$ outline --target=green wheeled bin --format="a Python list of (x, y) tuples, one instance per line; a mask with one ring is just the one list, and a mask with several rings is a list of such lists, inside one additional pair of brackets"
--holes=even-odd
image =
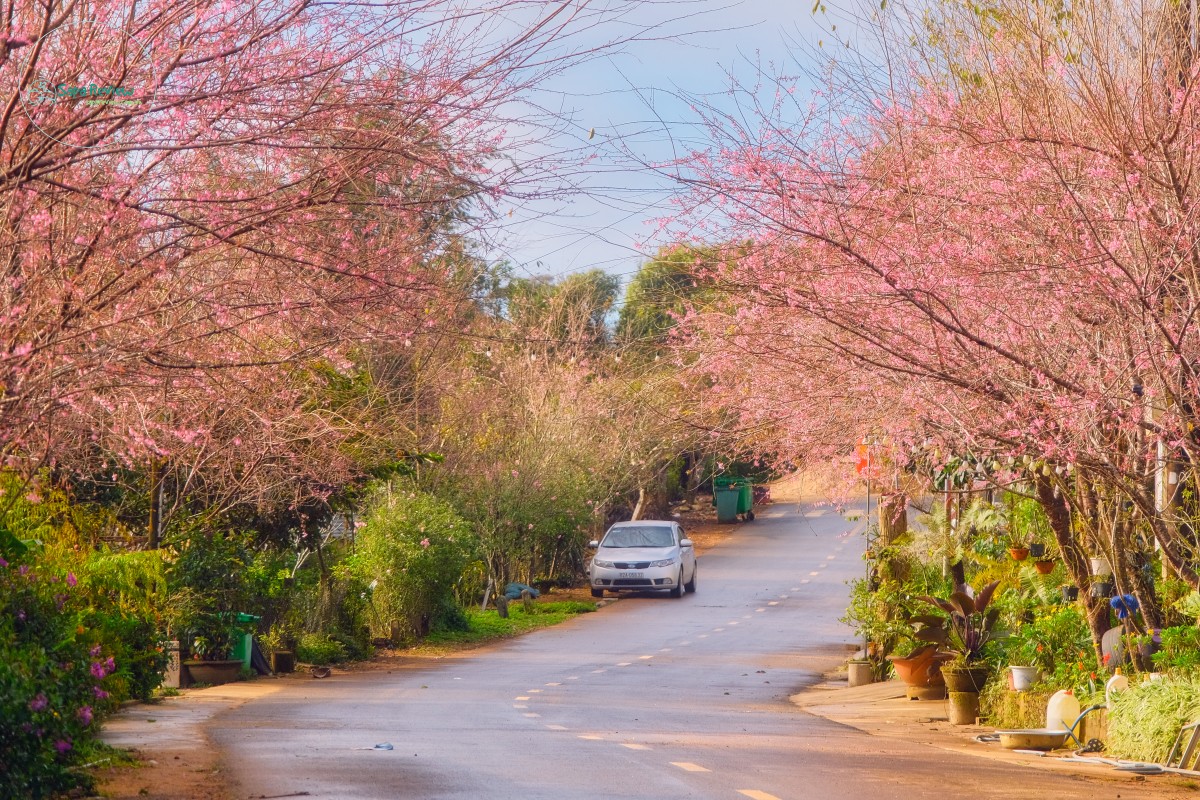
[(738, 520), (738, 508), (740, 496), (740, 488), (724, 482), (714, 482), (714, 504), (717, 510), (717, 522), (722, 523), (732, 523)]
[(245, 668), (250, 669), (252, 659), (253, 637), (254, 624), (259, 621), (262, 617), (238, 612), (234, 618), (236, 626), (234, 633), (234, 641), (232, 659), (242, 661)]
[(746, 477), (737, 482), (738, 491), (739, 489), (737, 508), (737, 513), (742, 515), (746, 521), (752, 521), (755, 517), (752, 509), (753, 497), (753, 490), (752, 481)]

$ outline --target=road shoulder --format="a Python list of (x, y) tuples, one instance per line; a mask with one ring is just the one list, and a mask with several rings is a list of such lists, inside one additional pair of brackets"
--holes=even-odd
[(954, 726), (949, 723), (944, 702), (907, 700), (903, 682), (896, 680), (849, 688), (843, 673), (840, 678), (828, 675), (826, 681), (807, 688), (790, 697), (793, 704), (806, 712), (875, 736), (901, 740), (934, 748), (1040, 770), (1046, 770), (1088, 778), (1110, 784), (1127, 785), (1139, 798), (1158, 797), (1167, 798), (1196, 797), (1195, 783), (1178, 776), (1144, 776), (1118, 771), (1107, 765), (1064, 761), (1071, 751), (1061, 751), (1040, 756), (1003, 749), (998, 743), (982, 743), (975, 740), (976, 735), (995, 732), (988, 726)]

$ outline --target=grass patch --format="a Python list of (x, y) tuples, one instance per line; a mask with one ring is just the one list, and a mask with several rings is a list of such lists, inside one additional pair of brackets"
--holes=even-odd
[(531, 613), (527, 613), (520, 603), (510, 603), (508, 618), (501, 618), (495, 610), (480, 611), (476, 609), (466, 609), (467, 630), (431, 632), (423, 644), (430, 646), (476, 645), (511, 637), (536, 629), (555, 625), (580, 614), (596, 611), (595, 603), (573, 601), (536, 603)]

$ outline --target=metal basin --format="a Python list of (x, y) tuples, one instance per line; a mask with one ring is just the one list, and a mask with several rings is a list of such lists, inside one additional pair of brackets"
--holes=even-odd
[(1027, 729), (1021, 730), (997, 731), (1000, 737), (1001, 746), (1006, 749), (1018, 749), (1051, 750), (1062, 747), (1068, 735), (1068, 730), (1041, 729)]

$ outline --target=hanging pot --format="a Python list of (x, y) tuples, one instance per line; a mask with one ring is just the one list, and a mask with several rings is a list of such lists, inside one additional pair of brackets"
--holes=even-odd
[(1096, 581), (1091, 584), (1090, 592), (1090, 596), (1094, 598), (1106, 598), (1111, 596), (1113, 592), (1113, 584), (1108, 581)]
[(1050, 574), (1054, 570), (1055, 561), (1052, 559), (1043, 559), (1033, 562), (1038, 573), (1044, 575)]
[(1097, 556), (1089, 558), (1091, 574), (1096, 577), (1104, 577), (1112, 574), (1112, 569), (1106, 557), (1101, 556)]
[(1009, 552), (1012, 558), (1017, 561), (1024, 561), (1029, 557), (1030, 553), (1029, 548), (1021, 547), (1010, 547)]
[(1078, 598), (1079, 588), (1076, 586), (1062, 586), (1061, 589), (1063, 602), (1068, 603), (1075, 602)]
[(1031, 543), (1029, 547), (1030, 555), (1036, 559), (1040, 559), (1044, 557), (1046, 547), (1044, 543)]

